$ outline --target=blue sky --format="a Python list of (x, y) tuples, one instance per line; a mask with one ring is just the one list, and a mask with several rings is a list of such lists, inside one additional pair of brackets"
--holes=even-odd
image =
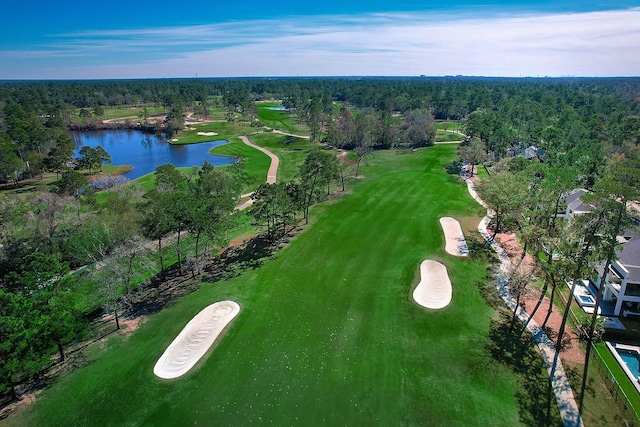
[(419, 1), (280, 0), (275, 2), (196, 0), (187, 2), (135, 0), (86, 1), (2, 0), (3, 24), (0, 28), (0, 79), (63, 79), (187, 77), (390, 75), (577, 76), (640, 76), (640, 0), (579, 1), (486, 1), (454, 0), (433, 2)]

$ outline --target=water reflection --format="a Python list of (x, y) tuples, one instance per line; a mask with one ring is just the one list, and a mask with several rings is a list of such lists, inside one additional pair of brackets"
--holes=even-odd
[(209, 150), (214, 147), (225, 143), (225, 141), (215, 141), (186, 145), (175, 145), (169, 144), (166, 138), (144, 133), (136, 130), (99, 130), (97, 131), (72, 131), (71, 135), (75, 145), (76, 153), (82, 145), (94, 147), (101, 145), (111, 156), (113, 165), (131, 165), (133, 170), (124, 175), (129, 179), (134, 179), (154, 171), (157, 166), (168, 163), (172, 164), (178, 167), (187, 167), (200, 165), (206, 160), (215, 166), (231, 164), (235, 160), (228, 157), (210, 155)]

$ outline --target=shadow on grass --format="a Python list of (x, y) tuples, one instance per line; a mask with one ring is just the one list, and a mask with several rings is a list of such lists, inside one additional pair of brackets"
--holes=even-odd
[(479, 232), (477, 235), (471, 236), (467, 240), (467, 245), (469, 250), (469, 254), (471, 258), (482, 263), (494, 263), (498, 261), (498, 259), (495, 253), (489, 244), (485, 240), (480, 238)]
[(495, 265), (487, 268), (486, 279), (477, 284), (479, 290), (488, 305), (496, 309), (497, 314), (491, 321), (488, 337), (471, 347), (478, 349), (472, 358), (473, 364), (470, 368), (471, 374), (487, 370), (497, 377), (503, 371), (501, 367), (506, 367), (517, 376), (519, 384), (515, 396), (519, 406), (520, 419), (523, 424), (529, 426), (562, 426), (563, 424), (555, 399), (546, 368), (533, 340), (518, 319), (513, 320), (511, 311), (505, 307), (494, 285), (498, 271)]
[(498, 318), (492, 320), (488, 339), (484, 345), (485, 360), (478, 360), (473, 369), (493, 370), (498, 376), (500, 365), (504, 365), (517, 375), (520, 383), (515, 396), (519, 405), (520, 418), (523, 424), (529, 426), (559, 426), (563, 425), (550, 384), (549, 378), (543, 362), (529, 334), (522, 334), (522, 327), (520, 323), (512, 324), (508, 313), (503, 310)]
[(283, 139), (282, 143), (285, 145), (290, 145), (294, 144), (300, 140), (298, 139), (300, 138), (289, 135), (286, 135)]
[(265, 235), (260, 235), (250, 240), (239, 246), (228, 248), (208, 265), (204, 269), (206, 273), (202, 280), (210, 282), (214, 282), (231, 278), (239, 275), (246, 270), (259, 268), (265, 260), (271, 257), (277, 249), (272, 240)]
[(241, 246), (230, 247), (214, 258), (205, 263), (201, 262), (202, 274), (197, 275), (193, 265), (180, 275), (176, 265), (170, 267), (164, 275), (155, 276), (147, 283), (136, 287), (126, 301), (128, 308), (122, 317), (133, 318), (158, 312), (171, 304), (180, 297), (197, 290), (203, 281), (211, 283), (231, 278), (239, 275), (246, 270), (258, 268), (280, 248), (274, 245), (272, 241), (261, 235), (244, 242)]

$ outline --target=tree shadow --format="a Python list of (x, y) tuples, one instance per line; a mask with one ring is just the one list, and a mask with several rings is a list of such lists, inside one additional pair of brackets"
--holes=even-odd
[(136, 287), (127, 298), (127, 309), (122, 317), (129, 319), (158, 312), (170, 305), (177, 299), (198, 289), (203, 281), (212, 283), (238, 276), (247, 270), (259, 268), (266, 259), (272, 258), (274, 254), (280, 247), (265, 235), (260, 235), (244, 242), (238, 246), (228, 248), (214, 258), (200, 264), (202, 268), (202, 274), (196, 274), (196, 268), (192, 265), (190, 270), (181, 275), (176, 266), (172, 266), (166, 271), (153, 277), (147, 282)]
[(446, 165), (445, 166), (445, 170), (448, 174), (453, 175), (460, 175), (460, 174), (462, 170), (461, 166), (461, 162), (457, 160), (455, 160), (450, 163)]
[(494, 263), (499, 261), (495, 253), (489, 244), (483, 239), (482, 240), (472, 237), (467, 240), (467, 244), (469, 251), (469, 256), (475, 260), (484, 263)]
[(283, 138), (282, 143), (285, 145), (290, 145), (294, 144), (300, 140), (298, 139), (300, 138), (289, 135), (287, 135)]
[(557, 407), (546, 369), (533, 341), (528, 334), (522, 334), (522, 327), (520, 323), (512, 324), (506, 310), (502, 310), (497, 319), (492, 319), (488, 339), (484, 346), (484, 352), (488, 356), (484, 364), (485, 369), (494, 369), (497, 373), (499, 365), (504, 365), (517, 375), (520, 383), (515, 395), (519, 408), (520, 419), (523, 424), (530, 426), (550, 426), (563, 424)]
[(273, 239), (265, 234), (253, 238), (236, 247), (229, 247), (204, 268), (205, 274), (203, 280), (210, 282), (215, 282), (235, 277), (250, 269), (257, 269), (263, 264), (265, 260), (271, 258), (278, 248), (274, 243)]

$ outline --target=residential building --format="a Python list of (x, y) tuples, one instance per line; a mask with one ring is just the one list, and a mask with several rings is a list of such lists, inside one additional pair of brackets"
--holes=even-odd
[(607, 272), (604, 272), (604, 264), (597, 269), (598, 276), (594, 284), (597, 288), (604, 282), (603, 296), (603, 300), (614, 304), (613, 314), (617, 316), (637, 315), (640, 316), (640, 234), (634, 232), (630, 232), (618, 238), (622, 248), (617, 251), (617, 260), (611, 263)]

